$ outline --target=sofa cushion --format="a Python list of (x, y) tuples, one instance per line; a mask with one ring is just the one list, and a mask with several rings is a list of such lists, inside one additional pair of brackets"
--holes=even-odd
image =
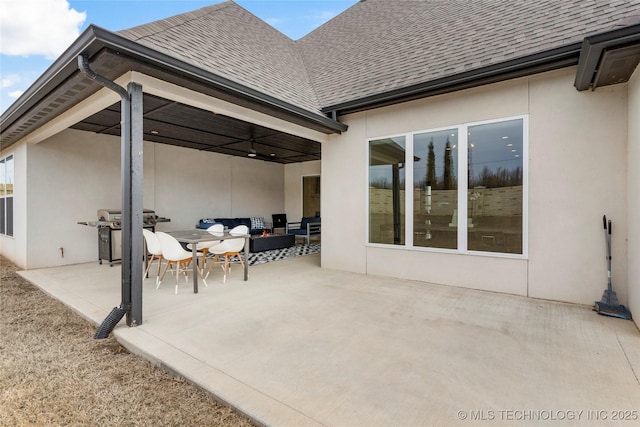
[(263, 217), (252, 217), (250, 218), (251, 224), (251, 229), (263, 229), (265, 228), (264, 219)]
[[(253, 224), (252, 219), (248, 217), (245, 218), (214, 218), (216, 219), (207, 218), (200, 220), (199, 228), (207, 228), (215, 223), (219, 223), (224, 225), (225, 229), (230, 230), (239, 225), (244, 225), (248, 227), (251, 235), (257, 234), (261, 234), (265, 228), (264, 219), (262, 218), (262, 223), (260, 227), (252, 227), (259, 224)], [(207, 222), (206, 224), (203, 220), (212, 221), (211, 223)]]

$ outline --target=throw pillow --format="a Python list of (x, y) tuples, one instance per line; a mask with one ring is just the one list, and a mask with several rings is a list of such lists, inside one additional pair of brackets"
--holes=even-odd
[(252, 217), (250, 218), (251, 222), (251, 229), (264, 229), (264, 221), (263, 217)]

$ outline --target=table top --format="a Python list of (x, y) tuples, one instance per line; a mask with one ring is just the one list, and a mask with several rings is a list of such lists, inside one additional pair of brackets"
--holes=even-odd
[(181, 231), (170, 231), (166, 233), (176, 238), (179, 242), (188, 243), (196, 243), (214, 240), (225, 240), (239, 238), (248, 238), (249, 234), (231, 234), (227, 232), (219, 233), (208, 232), (207, 230), (183, 230)]
[(250, 236), (252, 238), (250, 239), (267, 238), (284, 237), (288, 236), (292, 236), (292, 234), (278, 234), (273, 233), (266, 235), (258, 234)]

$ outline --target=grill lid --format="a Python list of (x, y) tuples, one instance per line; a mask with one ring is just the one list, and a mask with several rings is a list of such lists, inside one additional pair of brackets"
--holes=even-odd
[[(98, 221), (108, 222), (111, 228), (120, 228), (122, 221), (122, 211), (119, 209), (98, 209), (97, 213)], [(155, 211), (148, 209), (143, 209), (143, 221), (144, 225), (156, 225), (156, 218)]]

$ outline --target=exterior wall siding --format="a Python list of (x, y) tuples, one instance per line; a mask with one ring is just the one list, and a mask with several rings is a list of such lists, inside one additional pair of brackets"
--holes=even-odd
[(14, 158), (14, 166), (13, 225), (13, 236), (0, 235), (0, 253), (18, 266), (24, 266), (26, 263), (27, 207), (26, 193), (27, 185), (27, 144), (15, 144), (8, 149), (0, 152), (0, 157), (4, 157), (13, 154)]
[[(577, 92), (573, 86), (575, 67), (472, 89), (345, 116), (340, 119), (349, 126), (349, 130), (323, 146), (323, 197), (323, 240), (322, 267), (394, 277), (592, 305), (601, 296), (606, 279), (601, 215), (606, 214), (618, 225), (614, 242), (614, 275), (622, 284), (626, 281), (627, 261), (624, 237), (627, 233), (626, 182), (627, 85), (600, 88), (593, 92)], [(528, 258), (521, 258), (447, 253), (422, 249), (416, 250), (367, 244), (367, 138), (391, 136), (401, 133), (439, 128), (465, 123), (515, 116), (529, 114), (529, 139)], [(626, 288), (619, 292), (622, 301), (627, 301)]]

